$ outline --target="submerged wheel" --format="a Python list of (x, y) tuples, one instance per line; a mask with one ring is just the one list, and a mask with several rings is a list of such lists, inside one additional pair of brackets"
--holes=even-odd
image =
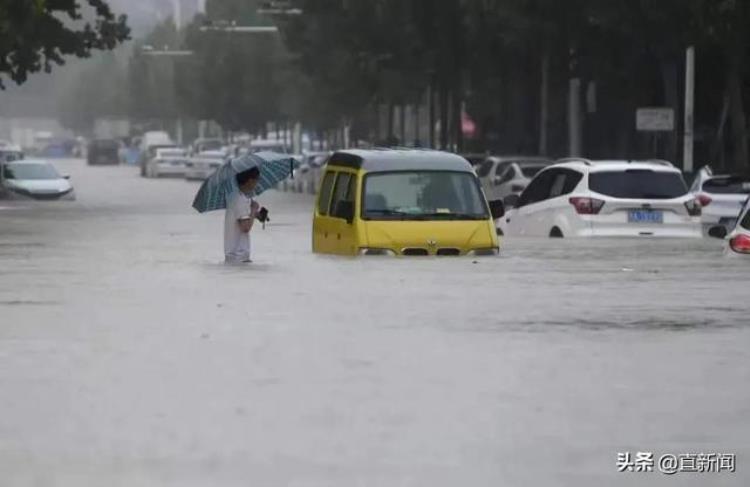
[(549, 233), (550, 238), (564, 238), (564, 236), (562, 232), (558, 227), (554, 227), (550, 232), (550, 235)]

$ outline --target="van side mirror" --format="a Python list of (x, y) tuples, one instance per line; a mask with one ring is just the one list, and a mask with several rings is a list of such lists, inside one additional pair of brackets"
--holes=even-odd
[(722, 225), (716, 226), (709, 228), (708, 235), (713, 238), (720, 239), (725, 239), (728, 234), (726, 227)]
[(494, 200), (489, 202), (490, 212), (494, 220), (502, 218), (505, 214), (505, 206), (502, 200)]
[(354, 217), (354, 202), (350, 201), (339, 201), (336, 205), (333, 217), (340, 218), (346, 220), (349, 224), (353, 223)]
[(519, 199), (520, 201), (520, 196), (517, 194), (511, 194), (506, 196), (503, 200), (505, 207), (509, 209), (514, 208), (517, 206)]

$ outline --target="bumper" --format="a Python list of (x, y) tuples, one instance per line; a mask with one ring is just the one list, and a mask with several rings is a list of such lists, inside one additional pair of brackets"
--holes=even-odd
[(184, 166), (159, 165), (154, 168), (154, 174), (158, 177), (164, 176), (175, 177), (186, 177), (186, 170)]
[(699, 239), (703, 237), (702, 229), (700, 224), (697, 223), (693, 224), (669, 224), (658, 226), (624, 225), (599, 225), (595, 224), (586, 228), (582, 228), (577, 231), (575, 236), (580, 237), (620, 237), (643, 238), (688, 238)]
[(188, 180), (206, 180), (210, 176), (211, 172), (206, 170), (192, 169), (186, 169), (188, 170), (183, 170), (184, 178)]

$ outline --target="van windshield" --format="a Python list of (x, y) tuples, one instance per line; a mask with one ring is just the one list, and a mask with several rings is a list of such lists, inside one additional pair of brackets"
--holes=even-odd
[(487, 207), (475, 176), (470, 173), (435, 171), (404, 171), (369, 175), (365, 178), (363, 194), (363, 219), (368, 220), (484, 220), (489, 218)]

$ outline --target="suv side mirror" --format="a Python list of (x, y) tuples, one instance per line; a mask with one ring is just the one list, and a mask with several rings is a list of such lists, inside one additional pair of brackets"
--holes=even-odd
[(349, 224), (353, 223), (354, 217), (354, 202), (350, 201), (339, 201), (336, 205), (334, 213), (334, 217), (339, 218), (346, 220)]
[(708, 235), (713, 238), (720, 239), (725, 239), (728, 234), (726, 227), (722, 225), (716, 226), (709, 228)]
[(490, 212), (494, 220), (502, 218), (505, 214), (505, 206), (502, 200), (494, 200), (489, 202)]
[(517, 194), (511, 194), (506, 196), (503, 200), (503, 202), (506, 208), (515, 208), (518, 203), (519, 199), (520, 201), (520, 196)]

